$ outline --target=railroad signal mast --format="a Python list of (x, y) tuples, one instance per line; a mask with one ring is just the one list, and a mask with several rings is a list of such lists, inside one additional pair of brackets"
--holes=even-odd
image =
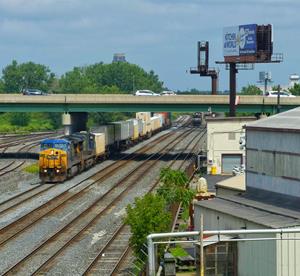
[(211, 77), (211, 78), (212, 86), (211, 84), (212, 95), (216, 95), (217, 94), (218, 86), (218, 81), (219, 71), (213, 68), (209, 68), (209, 42), (207, 41), (198, 41), (197, 53), (198, 55), (197, 64), (197, 68), (190, 68), (190, 73), (193, 74), (198, 74), (203, 77)]
[(272, 81), (271, 72), (267, 72), (261, 71), (263, 72), (259, 72), (259, 81), (257, 82), (265, 84), (264, 85), (263, 97), (264, 95), (265, 97), (268, 88), (268, 84), (273, 82)]
[(230, 81), (229, 85), (230, 89), (230, 116), (234, 117), (236, 113), (236, 75), (239, 70), (249, 70), (254, 69), (254, 63), (278, 63), (283, 61), (283, 54), (273, 54), (273, 45), (272, 24), (265, 25), (249, 24), (247, 25), (243, 25), (223, 28), (223, 47), (224, 61), (217, 61), (216, 64), (225, 64), (227, 69), (230, 71)]

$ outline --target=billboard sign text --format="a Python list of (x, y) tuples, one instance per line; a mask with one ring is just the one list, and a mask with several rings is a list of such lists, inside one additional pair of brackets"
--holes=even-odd
[(224, 56), (238, 56), (255, 54), (257, 49), (257, 38), (256, 40), (257, 24), (249, 24), (247, 25), (243, 25), (232, 27), (228, 27), (224, 28), (223, 37), (223, 50)]

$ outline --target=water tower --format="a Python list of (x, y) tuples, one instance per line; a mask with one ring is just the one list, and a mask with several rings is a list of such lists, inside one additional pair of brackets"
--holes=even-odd
[(299, 80), (300, 78), (298, 74), (294, 73), (295, 74), (290, 75), (289, 80), (289, 87), (294, 87), (295, 84), (299, 84)]

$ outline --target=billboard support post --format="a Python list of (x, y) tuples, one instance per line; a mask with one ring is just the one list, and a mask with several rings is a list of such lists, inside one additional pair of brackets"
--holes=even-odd
[(236, 67), (236, 63), (230, 63), (230, 111), (229, 113), (230, 117), (235, 117), (236, 113), (236, 108), (235, 104), (236, 100), (236, 74), (237, 72)]

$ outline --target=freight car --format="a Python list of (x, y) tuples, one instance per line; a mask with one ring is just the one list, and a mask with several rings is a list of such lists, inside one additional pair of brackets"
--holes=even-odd
[(98, 161), (107, 157), (112, 152), (123, 150), (141, 140), (148, 138), (153, 134), (157, 133), (168, 125), (170, 121), (166, 120), (164, 115), (157, 113), (152, 118), (149, 112), (142, 112), (136, 114), (136, 119), (130, 119), (126, 121), (118, 121), (94, 128), (92, 132), (81, 132), (66, 136), (62, 139), (46, 139), (41, 142), (41, 151), (39, 157), (39, 175), (42, 182), (61, 182), (91, 167)]

